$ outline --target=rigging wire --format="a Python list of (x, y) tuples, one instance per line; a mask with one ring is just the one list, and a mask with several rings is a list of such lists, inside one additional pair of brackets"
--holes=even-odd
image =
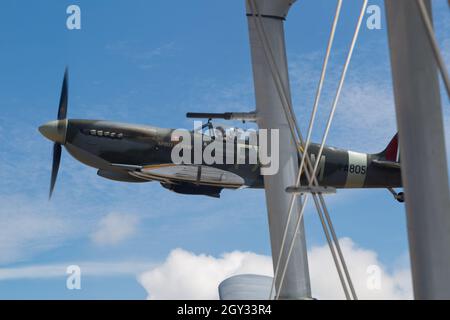
[[(273, 60), (273, 53), (270, 51), (271, 47), (267, 48), (267, 42), (268, 42), (267, 38), (264, 38), (265, 34), (261, 30), (257, 28), (258, 31), (263, 43), (264, 48), (264, 52), (271, 68), (272, 76), (274, 79), (278, 93), (282, 101), (282, 105), (286, 116), (288, 121), (289, 127), (294, 138), (295, 138), (295, 132), (293, 128), (294, 124), (296, 127), (298, 135), (299, 133), (299, 138), (302, 144), (303, 144), (301, 133), (298, 126), (295, 122), (295, 115), (291, 114), (289, 108), (288, 110), (285, 104), (290, 102), (286, 97), (284, 92), (280, 91), (285, 88), (280, 88), (280, 83), (279, 77), (280, 78), (278, 70), (274, 64)], [(310, 182), (311, 179), (308, 171), (305, 171), (307, 177)], [(309, 161), (309, 156), (307, 160), (308, 167), (312, 166)], [(299, 146), (297, 139), (294, 140), (297, 145), (299, 151)], [(316, 179), (313, 176), (315, 184), (318, 184)], [(316, 198), (316, 194), (313, 194), (313, 197)], [(253, 7), (253, 11), (258, 12)], [(321, 210), (318, 206), (316, 210)], [(340, 270), (337, 265), (338, 273)], [(323, 196), (320, 194), (318, 195), (321, 197)], [(330, 250), (334, 250), (331, 247)], [(271, 56), (268, 55), (271, 54)]]
[(425, 4), (423, 0), (416, 0), (422, 20), (426, 29), (428, 38), (434, 54), (436, 62), (438, 65), (447, 93), (447, 94), (450, 99), (450, 78), (437, 42), (431, 19)]
[[(367, 4), (369, 0), (364, 0), (363, 4), (354, 34), (352, 40), (348, 54), (344, 66), (336, 93), (329, 116), (326, 127), (315, 163), (311, 176), (315, 177), (316, 173), (327, 137), (330, 129), (331, 125), (336, 109), (343, 86), (347, 71), (351, 60), (355, 45), (357, 40)], [(295, 242), (295, 235), (291, 242), (287, 257), (284, 266), (281, 276), (279, 292), (278, 292), (276, 297), (278, 297), (281, 290), (289, 261)], [(302, 215), (302, 211), (304, 211), (305, 204), (308, 198), (308, 194), (306, 194), (299, 218), (297, 221), (295, 230), (294, 235), (297, 233), (300, 226)], [(356, 297), (353, 286), (351, 284), (352, 294)], [(310, 181), (309, 186), (313, 185)], [(336, 246), (340, 245), (337, 241)]]
[[(261, 39), (266, 57), (271, 68), (270, 70), (282, 103), (283, 109), (288, 122), (291, 133), (297, 146), (297, 150), (300, 150), (300, 146), (301, 146), (295, 136), (294, 125), (301, 144), (304, 145), (300, 130), (296, 122), (295, 114), (291, 113), (292, 107), (288, 98), (286, 98), (286, 94), (284, 91), (284, 87), (279, 83), (281, 82), (279, 73), (274, 62), (273, 54), (269, 45), (267, 44), (268, 40), (262, 25), (261, 19), (257, 19), (261, 26), (256, 23), (257, 30)], [(250, 0), (249, 4), (253, 12), (255, 12), (257, 17), (259, 17), (256, 3)], [(312, 166), (308, 157), (306, 157), (308, 168)], [(308, 181), (311, 181), (308, 170), (305, 171)], [(352, 288), (351, 280), (347, 271), (348, 281)], [(313, 175), (313, 182), (318, 185), (317, 179)], [(325, 204), (322, 196), (319, 192), (319, 197), (322, 199), (321, 203)], [(340, 256), (345, 267), (345, 261), (341, 253)], [(336, 265), (339, 274), (341, 272), (338, 264)], [(313, 193), (313, 197), (316, 199), (317, 195)], [(320, 210), (316, 200), (317, 210)], [(299, 218), (301, 222), (302, 212)], [(335, 243), (339, 248), (339, 242)], [(332, 247), (329, 249), (334, 253)], [(325, 212), (328, 213), (325, 206)], [(327, 232), (325, 228), (323, 232)], [(343, 284), (344, 290), (346, 286)]]
[[(299, 170), (296, 181), (296, 187), (300, 186), (301, 175), (306, 156), (307, 154), (315, 119), (325, 78), (330, 54), (334, 39), (336, 29), (342, 6), (342, 0), (338, 0), (327, 47), (325, 57), (323, 63), (320, 79), (315, 98), (313, 109), (310, 120), (306, 141), (304, 147)], [(292, 215), (293, 208), (297, 194), (293, 194), (290, 199), (288, 215), (286, 225), (284, 229), (280, 252), (283, 252), (285, 245), (289, 225)], [(272, 296), (279, 270), (282, 256), (282, 253), (278, 257), (274, 274), (275, 274), (270, 291), (270, 298)], [(338, 272), (347, 299), (349, 296), (343, 280), (341, 272)], [(335, 255), (333, 251), (333, 257), (335, 260)]]
[[(296, 122), (295, 115), (290, 112), (291, 108), (287, 110), (285, 109), (287, 109), (284, 104), (282, 104), (285, 114), (288, 120), (288, 123), (292, 133), (294, 137), (296, 133), (293, 133), (293, 126), (292, 121), (294, 122), (297, 131), (302, 144), (303, 144), (302, 137), (298, 126)], [(269, 60), (269, 64), (274, 62), (270, 61), (270, 57), (268, 55), (267, 50), (268, 52), (267, 45), (263, 40), (263, 44), (266, 48), (265, 49), (266, 58)], [(279, 79), (275, 79), (277, 86), (277, 89), (280, 96), (282, 95), (279, 88), (279, 83), (278, 85), (277, 81), (281, 81)], [(311, 179), (309, 176), (308, 171), (305, 171), (308, 180), (311, 181)], [(315, 176), (313, 176), (314, 182), (317, 186), (318, 185), (317, 180)], [(309, 157), (308, 156), (307, 161), (308, 167), (312, 166), (311, 165), (309, 161)], [(346, 275), (348, 275), (348, 281), (351, 285), (352, 286), (350, 277), (349, 276), (347, 272)], [(274, 74), (273, 67), (271, 64), (272, 70), (271, 68), (272, 75), (274, 78)], [(345, 267), (345, 261), (343, 258), (342, 254), (340, 254), (340, 257), (342, 257), (343, 263)], [(323, 203), (324, 203), (322, 195), (319, 192), (319, 197), (321, 197)], [(340, 272), (339, 265), (337, 265), (338, 272)], [(266, 39), (262, 38), (267, 42), (268, 42), (267, 37)], [(282, 96), (282, 99), (286, 99), (288, 101), (285, 97)], [(316, 197), (315, 193), (312, 197)], [(317, 211), (321, 209), (317, 207)], [(303, 213), (301, 213), (300, 218), (301, 221), (301, 217)], [(339, 244), (337, 243), (336, 243), (338, 247), (339, 249)], [(298, 145), (298, 142), (295, 138), (295, 140)], [(334, 248), (330, 248), (331, 251)], [(279, 76), (279, 73), (276, 74)], [(273, 56), (272, 54), (272, 58), (273, 60)], [(277, 69), (274, 71), (278, 71)], [(298, 147), (300, 147), (299, 144)], [(261, 33), (259, 30), (258, 31)]]

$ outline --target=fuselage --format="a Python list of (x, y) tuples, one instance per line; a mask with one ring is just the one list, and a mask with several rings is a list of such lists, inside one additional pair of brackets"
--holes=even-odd
[[(103, 177), (114, 180), (128, 182), (144, 182), (128, 173), (127, 166), (131, 168), (138, 166), (142, 167), (168, 164), (172, 163), (171, 152), (176, 142), (172, 142), (172, 129), (95, 120), (73, 120), (67, 120), (67, 127), (64, 146), (73, 157), (84, 164), (98, 169), (98, 174)], [(376, 154), (366, 154), (329, 147), (324, 147), (316, 175), (320, 185), (338, 188), (374, 188), (401, 187), (401, 174), (399, 168), (380, 167), (372, 161), (380, 157)], [(235, 173), (243, 178), (246, 186), (254, 188), (262, 188), (265, 184), (258, 165), (246, 163), (244, 164), (210, 164), (209, 166)], [(319, 145), (311, 144), (308, 152), (314, 162), (319, 149)], [(302, 184), (307, 184), (306, 177), (302, 175)]]

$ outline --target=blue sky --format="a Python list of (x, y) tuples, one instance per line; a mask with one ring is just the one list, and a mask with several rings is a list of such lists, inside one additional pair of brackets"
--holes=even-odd
[[(271, 255), (264, 192), (260, 190), (224, 191), (221, 199), (184, 196), (169, 192), (156, 183), (134, 185), (114, 182), (97, 177), (95, 170), (81, 165), (64, 152), (55, 193), (51, 203), (47, 200), (51, 161), (51, 144), (36, 131), (39, 125), (55, 118), (64, 66), (70, 67), (69, 118), (103, 119), (176, 128), (193, 126), (185, 117), (187, 111), (248, 111), (255, 108), (247, 26), (243, 1), (50, 1), (4, 0), (0, 5), (0, 52), (0, 144), (0, 298), (127, 299), (145, 299), (149, 294), (138, 275), (164, 263), (173, 249), (180, 248), (196, 256), (207, 255), (218, 257), (227, 252), (250, 252), (263, 256)], [(330, 135), (328, 144), (363, 152), (379, 152), (396, 132), (383, 1), (369, 1), (382, 7), (382, 30), (369, 30), (363, 25)], [(343, 190), (330, 197), (328, 202), (339, 237), (351, 238), (356, 249), (374, 253), (388, 275), (400, 265), (407, 270), (407, 240), (404, 209), (386, 190)], [(293, 6), (285, 26), (292, 92), (296, 113), (305, 131), (307, 126), (335, 4), (328, 0), (301, 0)], [(314, 138), (320, 138), (359, 9), (355, 2), (345, 0)], [(446, 1), (434, 0), (436, 32), (446, 60), (450, 63), (450, 19)], [(318, 219), (310, 207), (306, 215), (308, 248), (323, 247), (324, 240)], [(65, 266), (78, 263), (83, 269), (82, 290), (66, 290)], [(80, 5), (82, 17), (82, 30), (66, 30), (66, 7), (71, 4)], [(443, 106), (447, 132), (450, 106), (444, 97)]]

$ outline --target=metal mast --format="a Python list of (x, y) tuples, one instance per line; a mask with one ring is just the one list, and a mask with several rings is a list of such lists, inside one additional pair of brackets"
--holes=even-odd
[[(418, 2), (409, 0), (390, 0), (385, 2), (387, 17), (392, 70), (397, 120), (399, 134), (403, 183), (405, 192), (408, 234), (411, 258), (414, 293), (416, 299), (450, 299), (450, 201), (444, 135), (437, 66), (424, 24), (421, 19)], [(427, 0), (428, 13), (431, 17), (431, 2)]]
[[(289, 128), (288, 121), (282, 109), (282, 98), (277, 90), (276, 84), (264, 51), (264, 46), (258, 34), (256, 12), (263, 23), (264, 31), (273, 54), (273, 58), (280, 76), (284, 95), (286, 99), (291, 99), (290, 93), (283, 22), (291, 6), (296, 0), (255, 0), (256, 9), (247, 2), (247, 11), (256, 102), (256, 108), (257, 122), (260, 129), (279, 129), (279, 170), (277, 174), (264, 176), (264, 181), (268, 214), (273, 263), (275, 268), (280, 252), (281, 243), (289, 209), (290, 195), (284, 190), (289, 186), (295, 185), (295, 181), (298, 171), (298, 159), (295, 144)], [(280, 295), (280, 299), (296, 299), (311, 298), (311, 293), (304, 228), (302, 223), (300, 230), (296, 235), (296, 242), (286, 273), (284, 284)], [(293, 222), (297, 219), (299, 212), (299, 202), (295, 202), (293, 212)], [(294, 238), (295, 226), (291, 223), (288, 232), (288, 239)], [(283, 257), (286, 257), (288, 248), (284, 247)], [(276, 289), (280, 286), (276, 278)]]

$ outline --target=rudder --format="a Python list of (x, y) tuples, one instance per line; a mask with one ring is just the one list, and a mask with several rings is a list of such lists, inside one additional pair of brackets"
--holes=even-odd
[(400, 162), (400, 156), (398, 138), (398, 133), (396, 133), (387, 146), (382, 152), (378, 154), (379, 158), (380, 159), (393, 162)]

